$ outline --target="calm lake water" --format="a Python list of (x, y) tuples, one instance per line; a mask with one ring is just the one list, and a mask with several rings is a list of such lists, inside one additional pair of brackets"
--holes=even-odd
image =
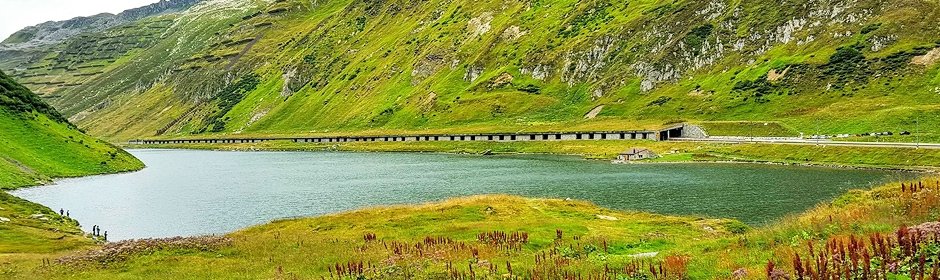
[(893, 172), (739, 164), (664, 164), (618, 165), (569, 157), (545, 156), (471, 156), (436, 154), (312, 152), (231, 152), (172, 150), (133, 150), (134, 154), (149, 166), (141, 172), (64, 180), (55, 185), (23, 189), (12, 194), (56, 209), (67, 208), (87, 232), (95, 224), (108, 231), (111, 240), (224, 233), (281, 218), (327, 214), (369, 206), (433, 201), (468, 195), (502, 193), (536, 197), (588, 199), (602, 206), (616, 209), (650, 211), (655, 213), (736, 218), (751, 224), (761, 224), (788, 214), (802, 211), (854, 188), (862, 188), (913, 175)]

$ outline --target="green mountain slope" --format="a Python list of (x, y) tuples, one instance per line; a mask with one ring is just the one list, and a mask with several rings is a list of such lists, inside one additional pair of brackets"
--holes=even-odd
[(497, 1), (432, 0), (428, 1), (358, 0), (309, 1), (206, 0), (182, 12), (151, 17), (98, 32), (83, 33), (55, 46), (31, 50), (32, 60), (13, 52), (0, 53), (0, 68), (11, 70), (72, 120), (95, 135), (116, 139), (213, 133), (286, 134), (420, 130), (490, 131), (645, 128), (681, 121), (779, 121), (803, 133), (853, 134), (880, 131), (918, 131), (926, 139), (940, 139), (940, 69), (938, 71), (940, 3), (920, 0), (857, 1), (543, 1), (535, 0)]
[(9, 189), (48, 182), (51, 178), (80, 176), (142, 169), (142, 163), (126, 152), (107, 143), (85, 135), (66, 120), (50, 106), (42, 101), (26, 88), (18, 84), (5, 74), (0, 71), (0, 189)]
[(54, 178), (83, 176), (143, 169), (143, 164), (131, 155), (117, 147), (86, 135), (75, 127), (53, 108), (29, 90), (16, 82), (4, 73), (0, 71), (0, 254), (7, 257), (24, 256), (35, 258), (30, 262), (39, 263), (38, 253), (50, 253), (89, 247), (95, 243), (84, 236), (77, 222), (46, 207), (13, 196), (3, 191), (46, 183)]

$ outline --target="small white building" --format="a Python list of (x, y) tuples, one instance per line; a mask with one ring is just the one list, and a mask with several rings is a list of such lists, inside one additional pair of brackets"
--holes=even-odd
[(657, 158), (659, 156), (652, 151), (648, 149), (642, 148), (632, 148), (628, 150), (619, 154), (617, 158), (617, 162), (625, 162), (641, 160)]

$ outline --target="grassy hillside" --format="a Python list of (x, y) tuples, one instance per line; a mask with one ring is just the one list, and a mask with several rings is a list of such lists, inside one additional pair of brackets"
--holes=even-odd
[[(78, 222), (67, 217), (61, 216), (56, 212), (44, 206), (20, 199), (4, 192), (0, 192), (0, 216), (11, 220), (7, 222), (0, 223), (0, 242), (0, 254), (43, 254), (73, 251), (77, 249), (91, 248), (94, 244), (92, 240), (84, 237), (78, 226)], [(0, 272), (1, 277), (4, 272)]]
[[(574, 126), (613, 129), (654, 127), (678, 121), (779, 121), (789, 130), (811, 134), (856, 134), (880, 131), (913, 131), (924, 139), (938, 139), (940, 104), (940, 49), (935, 27), (940, 19), (940, 6), (934, 1), (913, 0), (805, 1), (488, 1), (441, 0), (413, 2), (392, 1), (208, 0), (184, 12), (148, 18), (101, 32), (84, 34), (63, 44), (22, 54), (5, 53), (0, 68), (11, 69), (79, 125), (94, 134), (116, 139), (197, 134), (288, 134), (390, 130), (518, 130)], [(895, 141), (914, 141), (912, 136)]]
[(592, 280), (604, 276), (616, 279), (766, 279), (769, 273), (794, 279), (800, 274), (833, 275), (885, 275), (890, 279), (908, 279), (931, 274), (938, 260), (936, 239), (926, 238), (937, 232), (938, 187), (934, 179), (880, 187), (870, 191), (852, 191), (834, 201), (766, 227), (751, 229), (736, 221), (673, 217), (606, 210), (585, 202), (551, 199), (530, 199), (507, 196), (482, 196), (456, 199), (416, 206), (380, 207), (320, 217), (279, 221), (218, 237), (154, 240), (116, 244), (101, 251), (78, 252), (59, 259), (56, 264), (37, 268), (29, 263), (39, 257), (6, 257), (10, 265), (4, 276), (35, 278), (83, 279), (94, 278), (121, 279), (154, 278), (196, 279), (214, 278), (335, 279), (491, 279), (520, 278), (567, 279), (566, 275)]
[(142, 163), (126, 152), (110, 144), (84, 134), (68, 122), (51, 107), (40, 100), (31, 92), (0, 72), (0, 189), (9, 189), (46, 183), (52, 178), (71, 177), (135, 170), (142, 168)]
[[(67, 121), (55, 110), (27, 89), (14, 81), (4, 73), (0, 71), (0, 255), (17, 256), (34, 256), (38, 254), (59, 254), (63, 252), (94, 246), (94, 241), (83, 236), (77, 222), (46, 207), (10, 195), (3, 191), (21, 187), (38, 185), (50, 182), (53, 178), (74, 177), (137, 170), (143, 168), (143, 164), (131, 155), (117, 147), (84, 134)], [(0, 277), (4, 277), (8, 269), (0, 267)]]

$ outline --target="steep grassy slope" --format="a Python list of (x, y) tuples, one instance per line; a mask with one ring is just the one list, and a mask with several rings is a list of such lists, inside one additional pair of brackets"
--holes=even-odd
[(21, 86), (0, 71), (0, 145), (0, 189), (8, 189), (39, 184), (57, 177), (69, 177), (135, 170), (142, 167), (143, 164), (124, 151), (105, 142), (95, 139), (84, 134), (69, 123), (51, 107), (40, 100), (26, 88)]
[[(150, 42), (112, 56), (97, 73), (72, 82), (74, 86), (47, 86), (61, 78), (42, 60), (2, 66), (21, 69), (16, 73), (44, 87), (47, 100), (94, 134), (118, 139), (212, 133), (290, 134), (376, 130), (470, 129), (511, 131), (552, 127), (587, 126), (612, 129), (654, 127), (678, 121), (777, 121), (806, 134), (915, 130), (928, 139), (938, 139), (940, 104), (940, 78), (937, 24), (940, 19), (940, 5), (933, 1), (912, 0), (794, 1), (496, 1), (435, 0), (418, 2), (371, 0), (299, 1), (207, 0), (187, 11), (160, 17), (170, 24), (157, 35), (132, 35), (146, 28), (137, 23), (86, 36), (123, 33), (126, 38), (150, 38)], [(100, 54), (103, 47), (75, 45), (87, 36), (49, 53), (46, 59), (59, 60), (68, 52)]]
[[(53, 178), (72, 177), (137, 170), (143, 167), (142, 163), (126, 152), (112, 145), (86, 135), (73, 126), (53, 108), (27, 89), (14, 81), (4, 73), (0, 71), (0, 255), (15, 256), (34, 256), (38, 254), (60, 254), (67, 251), (94, 246), (92, 239), (86, 238), (78, 227), (78, 222), (45, 207), (7, 194), (4, 190), (47, 183)], [(7, 271), (4, 267), (0, 272), (1, 279)]]
[[(374, 208), (321, 217), (286, 220), (242, 230), (223, 237), (121, 243), (101, 252), (84, 252), (60, 259), (64, 263), (38, 268), (21, 259), (11, 258), (7, 277), (75, 279), (101, 278), (112, 279), (166, 278), (183, 279), (259, 279), (510, 279), (631, 279), (766, 279), (769, 272), (797, 279), (794, 256), (810, 257), (803, 270), (829, 276), (862, 275), (867, 266), (869, 276), (883, 273), (886, 279), (913, 279), (930, 274), (938, 259), (936, 238), (925, 238), (937, 233), (938, 196), (935, 178), (917, 183), (892, 184), (869, 191), (852, 191), (832, 202), (764, 228), (750, 229), (736, 221), (673, 217), (606, 210), (584, 202), (546, 199), (529, 199), (507, 196), (485, 196), (455, 199), (423, 205)], [(825, 270), (815, 263), (817, 256), (825, 260)], [(870, 240), (880, 240), (882, 250)], [(813, 247), (814, 256), (806, 252)], [(649, 266), (656, 268), (651, 276)]]

